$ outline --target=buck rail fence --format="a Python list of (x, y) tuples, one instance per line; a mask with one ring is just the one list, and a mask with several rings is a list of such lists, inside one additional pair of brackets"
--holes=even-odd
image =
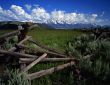
[[(29, 80), (33, 80), (33, 79), (48, 75), (53, 73), (67, 68), (67, 67), (74, 66), (76, 65), (78, 60), (74, 58), (68, 56), (56, 50), (57, 49), (49, 48), (48, 46), (44, 45), (37, 41), (34, 41), (31, 36), (26, 35), (26, 37), (19, 42), (9, 49), (8, 50), (0, 49), (0, 75), (5, 75), (6, 69), (5, 69), (7, 64), (10, 63), (12, 67), (19, 69), (19, 75), (20, 75), (26, 72), (27, 73), (27, 77)], [(35, 65), (39, 63), (45, 62), (49, 63), (47, 62), (60, 62), (62, 61), (67, 61), (67, 63), (65, 63), (65, 64), (54, 67), (47, 69), (39, 71), (34, 73), (28, 74), (28, 70), (32, 68)], [(15, 31), (8, 33), (5, 34), (0, 36), (0, 41), (2, 41), (7, 38), (17, 35), (18, 37), (19, 30), (18, 30), (16, 31)], [(44, 51), (39, 49), (33, 48), (35, 49), (30, 48), (24, 44), (26, 42), (30, 42), (35, 44), (40, 47), (44, 49), (46, 49), (46, 51)], [(24, 53), (26, 52), (21, 50), (24, 49), (30, 49), (36, 51), (38, 53), (40, 53), (40, 57), (39, 55), (35, 55)], [(78, 72), (79, 73), (78, 69), (74, 69)], [(2, 47), (2, 43), (0, 43), (1, 45)], [(10, 60), (13, 59), (14, 61)], [(16, 66), (19, 65), (18, 67)], [(51, 58), (50, 56), (51, 54)], [(53, 56), (55, 57), (52, 57)]]

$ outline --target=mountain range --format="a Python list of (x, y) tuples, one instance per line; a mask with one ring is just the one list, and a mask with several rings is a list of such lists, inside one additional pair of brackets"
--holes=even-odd
[[(77, 23), (75, 24), (58, 24), (60, 23), (55, 24), (51, 23), (47, 24), (43, 23), (33, 23), (34, 26), (35, 24), (38, 29), (84, 29), (97, 28), (98, 26), (98, 28), (102, 27), (107, 28), (105, 27), (110, 27), (109, 25), (99, 26), (101, 25), (91, 24), (90, 23), (88, 24)], [(5, 22), (0, 22), (0, 29), (17, 29), (17, 26), (20, 25), (24, 24), (24, 22), (12, 21), (3, 21)]]
[(85, 28), (93, 28), (97, 26), (96, 24), (86, 24), (79, 23), (75, 24), (48, 24), (48, 25), (57, 29), (75, 29), (78, 28), (76, 29), (80, 28), (78, 29)]

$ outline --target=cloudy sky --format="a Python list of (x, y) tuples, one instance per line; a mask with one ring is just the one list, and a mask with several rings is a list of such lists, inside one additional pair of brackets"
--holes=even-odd
[(0, 0), (0, 21), (30, 21), (40, 23), (59, 23), (64, 24), (64, 23), (68, 24), (83, 23), (94, 23), (102, 25), (110, 25), (110, 0)]

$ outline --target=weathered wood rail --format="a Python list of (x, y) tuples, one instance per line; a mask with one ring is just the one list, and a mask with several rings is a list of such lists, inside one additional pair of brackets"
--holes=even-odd
[(41, 77), (46, 75), (51, 74), (54, 72), (55, 72), (65, 69), (63, 68), (67, 68), (67, 67), (75, 65), (75, 63), (74, 62), (70, 62), (62, 65), (59, 65), (59, 66), (48, 69), (44, 70), (34, 73), (30, 74), (27, 76), (29, 80), (30, 80)]
[(49, 46), (44, 45), (37, 41), (35, 41), (31, 39), (27, 40), (39, 46), (40, 47), (53, 52), (56, 53), (63, 55), (64, 54), (60, 52), (55, 49), (51, 48), (47, 47)]
[[(48, 46), (44, 45), (37, 41), (35, 42), (32, 38), (31, 36), (26, 36), (24, 39), (19, 42), (13, 47), (7, 50), (0, 49), (0, 59), (4, 57), (4, 55), (6, 59), (7, 57), (7, 60), (10, 60), (8, 58), (18, 59), (18, 61), (15, 61), (22, 65), (26, 64), (25, 65), (21, 70), (21, 67), (17, 68), (20, 70), (19, 75), (20, 75), (26, 72), (30, 69), (35, 65), (41, 62), (60, 62), (64, 61), (69, 63), (67, 63), (62, 65), (56, 66), (58, 67), (53, 67), (49, 69), (44, 70), (37, 72), (29, 74), (27, 74), (27, 78), (30, 80), (34, 80), (33, 79), (41, 77), (46, 75), (51, 74), (54, 72), (59, 71), (71, 66), (75, 65), (76, 61), (76, 59), (74, 58), (72, 58), (56, 50), (57, 49), (49, 48)], [(35, 49), (30, 48), (22, 43), (24, 43), (25, 42), (30, 42), (35, 44), (43, 49), (47, 50), (45, 51), (35, 48)], [(18, 35), (19, 31), (18, 29), (17, 31), (15, 31), (5, 34), (1, 36), (0, 37), (1, 40), (6, 38), (9, 37), (16, 35)], [(36, 53), (40, 53), (43, 55), (39, 56), (36, 54), (33, 55), (25, 53), (21, 53), (21, 52), (17, 50), (21, 50), (23, 49), (27, 50), (31, 49), (31, 51), (36, 51)], [(3, 64), (5, 65), (6, 64), (4, 60), (2, 63)], [(53, 56), (55, 57), (51, 57), (51, 58), (47, 55)], [(9, 61), (7, 61), (9, 62), (11, 61)]]
[[(60, 62), (67, 61), (65, 62), (72, 61), (76, 61), (76, 59), (74, 58), (45, 58), (40, 62)], [(20, 63), (28, 63), (26, 64), (30, 63), (36, 59), (33, 58), (20, 58)]]
[(18, 34), (19, 32), (19, 30), (18, 30), (16, 31), (15, 31), (8, 33), (5, 34), (0, 36), (0, 39), (2, 39), (13, 36)]
[(52, 51), (46, 51), (40, 50), (36, 48), (31, 49), (31, 48), (22, 44), (21, 44), (19, 45), (18, 46), (18, 47), (23, 48), (29, 50), (30, 48), (31, 51), (35, 51), (37, 53), (47, 53), (51, 55), (55, 55), (57, 58), (57, 56), (60, 57), (65, 58), (70, 56), (65, 55), (60, 53), (61, 54), (57, 53), (56, 53)]

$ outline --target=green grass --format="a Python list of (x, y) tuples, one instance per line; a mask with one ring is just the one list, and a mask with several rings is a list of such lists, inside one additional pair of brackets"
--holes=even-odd
[[(54, 30), (50, 29), (35, 29), (30, 31), (29, 31), (28, 35), (32, 36), (32, 38), (36, 41), (37, 40), (43, 44), (44, 44), (52, 48), (58, 49), (62, 51), (64, 51), (65, 46), (66, 42), (73, 39), (73, 38), (82, 34), (83, 33), (79, 31), (69, 30), (58, 30), (52, 29)], [(14, 30), (0, 30), (0, 35), (3, 35), (5, 33), (11, 32)]]
[(14, 31), (12, 30), (0, 30), (0, 35), (2, 35), (9, 32)]
[[(82, 34), (83, 33), (79, 31), (69, 30), (48, 30), (50, 29), (42, 30), (38, 30), (36, 29), (31, 31), (30, 30), (29, 35), (31, 35), (34, 40), (37, 40), (43, 44), (44, 44), (52, 48), (58, 49), (59, 50), (63, 52), (65, 51), (65, 47), (68, 40), (69, 41), (73, 39), (73, 38), (78, 36)], [(50, 75), (42, 77), (38, 79), (36, 79), (32, 81), (32, 85), (37, 85), (35, 84), (40, 85), (73, 85), (74, 83), (74, 79), (73, 81), (74, 76), (72, 75), (72, 71), (70, 69), (71, 68), (58, 72), (54, 73)], [(35, 65), (31, 70), (31, 72), (41, 71), (39, 70), (41, 70), (50, 68), (54, 66), (57, 66), (64, 63), (65, 62), (60, 62), (62, 63), (48, 63)]]
[[(41, 77), (42, 78), (35, 79), (31, 82), (32, 84), (33, 85), (72, 85), (72, 82), (74, 82), (72, 78), (73, 78), (71, 68), (68, 68), (62, 71), (56, 72), (52, 74)], [(64, 62), (60, 62), (58, 63), (44, 63), (46, 64), (42, 63), (37, 65), (32, 68), (30, 72), (34, 72), (47, 69), (49, 68), (63, 64), (64, 64)]]
[[(66, 53), (71, 56), (73, 56), (79, 59), (80, 59), (80, 61), (78, 65), (79, 70), (80, 68), (81, 79), (79, 79), (78, 75), (74, 69), (74, 67), (72, 67), (62, 70), (64, 71), (56, 72), (55, 73), (36, 79), (32, 80), (32, 85), (105, 85), (105, 83), (106, 82), (110, 83), (109, 82), (110, 74), (110, 57), (109, 59), (110, 51), (110, 41), (105, 38), (97, 41), (95, 39), (95, 35), (86, 33), (90, 35), (87, 35), (80, 31), (70, 30), (61, 30), (43, 29), (35, 29), (31, 31), (29, 31), (28, 35), (32, 36), (33, 40), (38, 41), (52, 48), (54, 48), (61, 51)], [(39, 72), (37, 71), (48, 69), (52, 67), (55, 67), (62, 64), (67, 63), (65, 62), (57, 62), (55, 63), (40, 63), (31, 68), (29, 72), (30, 73)], [(30, 48), (34, 48), (37, 47), (37, 46), (31, 43), (24, 43), (30, 46)], [(0, 33), (0, 35), (8, 32), (13, 30), (1, 30)], [(85, 59), (82, 58), (86, 56), (87, 55), (91, 55), (92, 57), (85, 60)], [(110, 85), (108, 84), (106, 84), (106, 85)]]
[(44, 30), (38, 30), (36, 29), (31, 31), (30, 30), (29, 35), (31, 35), (34, 40), (38, 40), (40, 42), (52, 48), (58, 49), (62, 51), (64, 51), (65, 46), (66, 42), (74, 38), (75, 37), (80, 35), (81, 34), (83, 33), (79, 31), (69, 30), (48, 30), (50, 29)]
[[(35, 40), (37, 40), (43, 44), (44, 44), (52, 48), (58, 49), (59, 50), (63, 52), (65, 51), (65, 48), (67, 41), (74, 39), (73, 38), (78, 36), (82, 34), (83, 33), (79, 31), (69, 30), (53, 30), (45, 29), (47, 30), (42, 29), (44, 30), (40, 29), (42, 30), (38, 29), (33, 29), (35, 30), (29, 31), (28, 35), (33, 36), (31, 37)], [(72, 75), (73, 73), (71, 70), (71, 68), (69, 68), (62, 71), (58, 72), (57, 72), (47, 76), (42, 77), (38, 79), (36, 79), (32, 81), (32, 85), (74, 85), (72, 84), (76, 85), (74, 83), (74, 76)], [(39, 71), (41, 70), (50, 68), (54, 66), (57, 66), (64, 63), (65, 62), (61, 62), (59, 63), (50, 63), (46, 64), (46, 63), (35, 65), (30, 71), (30, 72), (34, 72)], [(2, 30), (1, 29), (0, 34), (6, 33), (9, 31), (7, 30)], [(10, 31), (12, 31), (11, 29)]]

